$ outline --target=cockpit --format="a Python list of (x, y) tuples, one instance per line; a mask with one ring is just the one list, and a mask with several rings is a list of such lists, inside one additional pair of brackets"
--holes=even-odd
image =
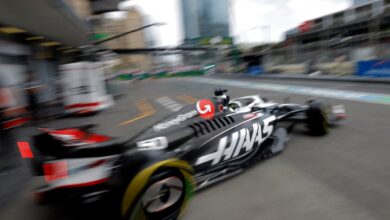
[(269, 104), (274, 105), (274, 103), (269, 103), (264, 99), (263, 99), (259, 96), (250, 96), (246, 97), (243, 97), (235, 99), (229, 102), (228, 106), (228, 110), (231, 112), (251, 112), (253, 107), (258, 107), (260, 108), (269, 106), (271, 105)]
[(219, 89), (215, 91), (215, 97), (217, 101), (217, 103), (219, 103), (223, 105), (225, 110), (226, 110), (233, 113), (239, 113), (252, 112), (254, 108), (259, 109), (265, 108), (276, 105), (276, 103), (269, 101), (267, 98), (263, 98), (259, 95), (250, 96), (242, 97), (231, 100), (230, 101), (230, 97), (226, 95), (227, 91), (228, 90), (226, 90)]

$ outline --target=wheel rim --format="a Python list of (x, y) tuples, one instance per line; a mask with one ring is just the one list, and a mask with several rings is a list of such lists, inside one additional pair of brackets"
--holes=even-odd
[(149, 186), (142, 197), (142, 206), (145, 211), (152, 214), (160, 212), (172, 206), (179, 201), (182, 196), (184, 192), (184, 186), (183, 182), (180, 178), (172, 176), (154, 183)]

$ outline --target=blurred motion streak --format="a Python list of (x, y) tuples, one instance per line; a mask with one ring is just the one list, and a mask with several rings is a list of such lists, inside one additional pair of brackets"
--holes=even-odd
[[(193, 191), (232, 177), (256, 162), (266, 160), (282, 152), (290, 139), (290, 133), (296, 135), (291, 141), (298, 146), (262, 166), (219, 186), (221, 190), (202, 192), (195, 200), (201, 205), (192, 207), (190, 219), (286, 219), (312, 219), (317, 216), (333, 219), (386, 219), (390, 214), (390, 164), (386, 157), (390, 152), (386, 135), (390, 129), (390, 0), (325, 0), (311, 1), (289, 0), (173, 0), (169, 1), (145, 0), (2, 0), (0, 4), (0, 220), (41, 219), (117, 219), (113, 216), (81, 217), (62, 215), (57, 208), (37, 208), (27, 199), (26, 192), (42, 183), (35, 192), (50, 203), (70, 197), (81, 197), (71, 205), (79, 209), (98, 201), (103, 205), (100, 211), (107, 213), (114, 200), (118, 210), (123, 198), (134, 197), (123, 218), (137, 220), (145, 211), (149, 219), (177, 219), (175, 215), (182, 212)], [(347, 122), (335, 123), (348, 117), (345, 108), (350, 109)], [(281, 103), (282, 96), (290, 96)], [(172, 211), (167, 218), (160, 217)], [(305, 210), (308, 203), (314, 204)]]

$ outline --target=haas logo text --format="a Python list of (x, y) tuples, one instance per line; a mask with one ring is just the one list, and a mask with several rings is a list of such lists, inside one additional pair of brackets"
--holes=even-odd
[(229, 136), (226, 136), (220, 139), (217, 151), (213, 153), (199, 157), (196, 162), (196, 166), (208, 162), (212, 162), (212, 165), (215, 165), (219, 163), (236, 157), (240, 155), (245, 154), (253, 150), (253, 146), (258, 146), (272, 134), (273, 128), (272, 122), (276, 119), (274, 115), (270, 117), (265, 119), (263, 128), (260, 123), (254, 123), (252, 126), (252, 134), (248, 128), (244, 128), (231, 134), (230, 139), (230, 144), (228, 144), (228, 140)]

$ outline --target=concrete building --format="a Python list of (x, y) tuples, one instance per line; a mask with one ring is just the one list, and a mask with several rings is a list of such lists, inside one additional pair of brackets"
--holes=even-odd
[[(55, 8), (52, 1), (39, 0), (29, 1), (21, 0), (1, 1), (0, 6), (2, 10), (0, 14), (0, 76), (6, 85), (18, 89), (22, 89), (29, 74), (33, 75), (37, 83), (45, 85), (40, 91), (38, 97), (38, 102), (49, 105), (59, 97), (58, 90), (55, 83), (57, 71), (57, 66), (61, 57), (67, 56), (74, 57), (78, 54), (76, 48), (88, 43), (87, 33), (91, 31), (90, 27), (86, 21), (76, 14), (67, 2), (63, 1), (56, 1)], [(24, 90), (19, 90), (18, 98), (18, 105), (26, 105)], [(61, 48), (71, 48), (76, 54), (69, 53), (65, 50), (58, 50)]]
[(89, 0), (66, 0), (68, 4), (69, 4), (79, 17), (83, 18), (87, 18), (92, 15), (91, 4)]
[[(128, 11), (124, 12), (123, 11), (124, 15), (122, 19), (105, 19), (101, 21), (99, 27), (96, 27), (96, 32), (108, 34), (110, 36), (114, 36), (121, 33), (139, 28), (145, 25), (143, 16), (139, 11), (133, 8)], [(126, 49), (141, 48), (145, 48), (149, 47), (148, 42), (146, 35), (145, 30), (126, 35), (108, 42), (104, 43), (103, 46), (110, 49)], [(152, 56), (147, 54), (138, 55), (140, 54), (135, 55), (122, 55), (120, 59), (122, 60), (122, 65), (127, 67), (139, 69), (143, 71), (149, 71), (152, 67)]]
[[(103, 15), (94, 20), (93, 23), (94, 33), (105, 35), (109, 37), (144, 26), (145, 22), (143, 16), (137, 9), (133, 8), (128, 11), (123, 11), (121, 18), (114, 18), (116, 19), (107, 18)], [(68, 2), (74, 9), (78, 15), (84, 18), (89, 18), (96, 14), (109, 12), (116, 9), (117, 5), (121, 0), (111, 0), (113, 1), (105, 0), (94, 1), (84, 0), (67, 0)], [(105, 43), (102, 46), (108, 49), (121, 49), (144, 48), (151, 46), (153, 46), (148, 43), (152, 40), (146, 36), (146, 30), (136, 32)], [(151, 55), (144, 54), (146, 55), (123, 55), (120, 57), (121, 65), (132, 68), (139, 69), (143, 71), (148, 71), (152, 66), (152, 59)]]
[[(305, 63), (311, 62), (319, 65), (324, 72), (335, 72), (339, 74), (350, 74), (354, 73), (355, 63), (362, 60), (383, 59), (388, 59), (390, 55), (390, 0), (377, 0), (367, 4), (354, 6), (345, 10), (307, 21), (285, 33), (286, 40), (276, 45), (264, 55), (264, 63), (279, 69), (279, 65), (289, 65), (294, 66), (295, 72), (300, 72), (304, 71)], [(338, 71), (330, 70), (331, 67), (337, 65)]]

